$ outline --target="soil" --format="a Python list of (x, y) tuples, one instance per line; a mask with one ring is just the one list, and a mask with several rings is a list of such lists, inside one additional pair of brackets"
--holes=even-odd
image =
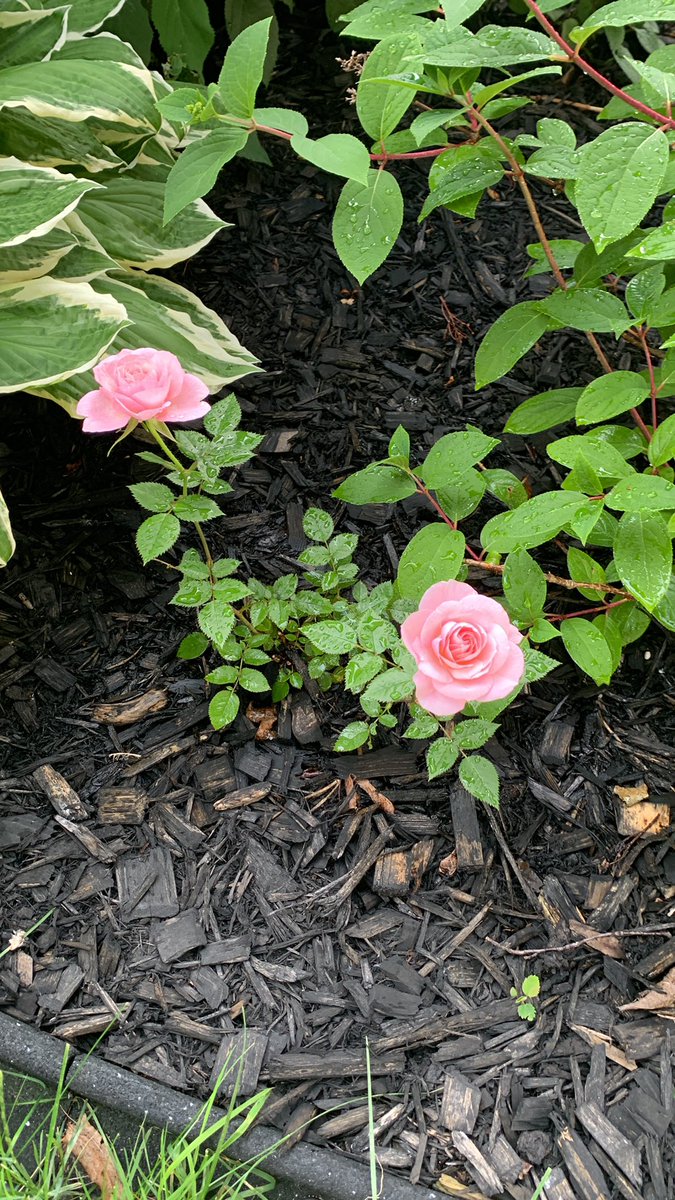
[[(488, 750), (503, 779), (502, 811), (483, 810), (447, 779), (427, 784), (421, 747), (392, 737), (364, 755), (334, 756), (333, 736), (357, 711), (351, 697), (302, 693), (280, 707), (271, 741), (246, 714), (230, 729), (215, 734), (206, 715), (208, 695), (198, 666), (174, 658), (191, 616), (169, 606), (175, 583), (167, 567), (140, 568), (132, 540), (140, 517), (125, 486), (145, 470), (128, 440), (108, 455), (109, 439), (88, 438), (56, 407), (25, 397), (5, 404), (3, 480), (19, 543), (0, 592), (0, 830), (3, 936), (44, 923), (0, 962), (0, 1004), (10, 1013), (99, 1054), (195, 1096), (205, 1096), (224, 1064), (248, 1045), (240, 1085), (245, 1094), (272, 1087), (265, 1118), (286, 1133), (367, 1157), (366, 1037), (370, 1048), (379, 1159), (384, 1166), (466, 1197), (505, 1195), (527, 1200), (546, 1165), (555, 1168), (546, 1197), (669, 1199), (674, 1187), (671, 1030), (675, 1006), (675, 848), (669, 828), (675, 758), (672, 643), (656, 628), (631, 649), (611, 686), (598, 691), (568, 663), (512, 706)], [(359, 558), (367, 583), (387, 578), (424, 513), (417, 504), (347, 510), (329, 497), (343, 475), (379, 456), (398, 423), (408, 428), (421, 457), (438, 435), (472, 422), (499, 436), (509, 411), (527, 395), (594, 376), (582, 335), (551, 336), (498, 386), (475, 393), (471, 365), (480, 336), (513, 299), (540, 295), (547, 282), (522, 279), (531, 234), (519, 197), (505, 184), (469, 222), (440, 211), (419, 226), (425, 172), (408, 164), (397, 171), (408, 201), (407, 223), (390, 260), (360, 291), (332, 251), (329, 220), (339, 185), (273, 145), (271, 168), (240, 160), (228, 169), (210, 202), (234, 226), (175, 276), (217, 309), (265, 370), (236, 384), (246, 426), (267, 435), (257, 459), (237, 472), (217, 537), (248, 571), (268, 580), (291, 570), (302, 542), (301, 513), (312, 503), (329, 508), (342, 529), (360, 533)], [(282, 58), (269, 100), (306, 110), (321, 131), (353, 129), (353, 111), (339, 102), (345, 79), (334, 60), (345, 48), (312, 25), (313, 55), (306, 54), (310, 9), (284, 19)], [(493, 460), (541, 488), (549, 471), (544, 437), (504, 439)], [(509, 990), (533, 973), (542, 979), (535, 1021), (521, 1020)], [(568, 208), (543, 186), (538, 195), (550, 234), (574, 236)]]

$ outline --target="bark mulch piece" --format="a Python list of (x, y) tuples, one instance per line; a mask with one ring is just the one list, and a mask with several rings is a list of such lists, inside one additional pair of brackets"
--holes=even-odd
[[(197, 670), (174, 659), (187, 619), (170, 606), (171, 571), (137, 564), (132, 537), (139, 518), (124, 486), (142, 471), (127, 441), (108, 459), (107, 442), (83, 438), (63, 414), (34, 399), (8, 417), (4, 484), (21, 541), (0, 593), (0, 830), (3, 935), (44, 923), (0, 961), (0, 1003), (8, 1012), (85, 1048), (106, 1031), (98, 1054), (199, 1097), (217, 1083), (226, 1095), (241, 1067), (244, 1094), (273, 1087), (265, 1118), (287, 1133), (367, 1158), (366, 1037), (374, 1076), (376, 1138), (380, 1163), (424, 1184), (440, 1179), (453, 1195), (529, 1197), (544, 1167), (554, 1167), (548, 1200), (672, 1197), (675, 1177), (672, 1146), (675, 929), (675, 847), (666, 822), (654, 824), (641, 806), (672, 809), (675, 760), (672, 649), (657, 630), (628, 651), (622, 672), (599, 694), (568, 665), (513, 706), (489, 750), (504, 780), (502, 813), (483, 810), (455, 783), (426, 781), (421, 746), (391, 741), (361, 755), (332, 756), (332, 734), (356, 711), (351, 700), (305, 691), (280, 708), (271, 739), (256, 738), (265, 720), (253, 711), (219, 734), (209, 729), (205, 686)], [(498, 434), (506, 412), (523, 397), (585, 372), (585, 350), (576, 335), (554, 337), (497, 388), (474, 394), (470, 370), (477, 337), (513, 297), (535, 295), (540, 277), (513, 287), (530, 234), (508, 185), (468, 223), (441, 212), (416, 228), (422, 185), (414, 169), (403, 173), (412, 215), (390, 261), (364, 292), (354, 291), (329, 242), (331, 181), (273, 148), (274, 169), (234, 163), (214, 205), (238, 225), (188, 267), (186, 281), (221, 312), (268, 372), (238, 385), (247, 423), (269, 435), (256, 461), (240, 470), (218, 534), (223, 549), (267, 580), (293, 569), (302, 541), (301, 513), (309, 504), (325, 503), (362, 538), (360, 554), (371, 582), (390, 574), (420, 513), (415, 504), (338, 513), (328, 496), (332, 482), (381, 453), (397, 423), (407, 425), (422, 452), (440, 434), (473, 421)], [(546, 477), (545, 438), (506, 439), (494, 460), (539, 484)], [(323, 34), (299, 87), (282, 101), (319, 108), (336, 43)], [(509, 990), (533, 972), (542, 978), (537, 1020), (520, 1020)], [(621, 834), (627, 807), (642, 824), (639, 833)], [(338, 128), (351, 128), (352, 114), (332, 105)], [(289, 30), (288, 53), (297, 62), (296, 32)]]

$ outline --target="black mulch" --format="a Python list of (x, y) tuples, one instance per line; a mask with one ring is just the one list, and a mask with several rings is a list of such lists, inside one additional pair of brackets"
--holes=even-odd
[[(167, 606), (174, 587), (169, 569), (141, 570), (132, 543), (139, 517), (124, 487), (140, 470), (128, 441), (107, 458), (108, 440), (85, 439), (60, 411), (32, 399), (6, 402), (2, 466), (21, 544), (0, 593), (2, 940), (54, 910), (32, 938), (0, 961), (0, 1001), (7, 1011), (86, 1048), (105, 1030), (99, 1054), (191, 1094), (205, 1096), (231, 1049), (249, 1043), (242, 1089), (274, 1088), (266, 1116), (285, 1133), (366, 1157), (365, 1044), (370, 1041), (379, 1161), (425, 1184), (445, 1175), (452, 1195), (529, 1197), (544, 1166), (556, 1166), (548, 1198), (667, 1200), (673, 1193), (671, 1037), (675, 1006), (675, 851), (669, 825), (675, 757), (672, 647), (657, 631), (631, 650), (615, 682), (599, 694), (568, 665), (513, 706), (490, 750), (503, 778), (502, 814), (479, 810), (458, 787), (425, 781), (421, 746), (393, 740), (362, 756), (333, 757), (330, 739), (356, 708), (343, 697), (302, 694), (280, 709), (273, 740), (256, 740), (257, 724), (245, 716), (222, 734), (209, 730), (205, 687), (196, 667), (175, 662), (175, 650), (190, 617)], [(552, 338), (498, 386), (475, 395), (470, 370), (478, 336), (515, 296), (535, 295), (542, 282), (520, 283), (529, 233), (518, 198), (505, 186), (472, 223), (441, 213), (416, 226), (423, 176), (408, 166), (398, 172), (412, 202), (406, 228), (389, 262), (362, 294), (352, 288), (328, 237), (334, 183), (273, 147), (274, 170), (243, 162), (229, 169), (214, 202), (233, 228), (179, 275), (220, 311), (267, 371), (237, 385), (248, 425), (268, 433), (259, 457), (240, 472), (219, 533), (225, 549), (267, 580), (290, 570), (301, 544), (301, 510), (318, 501), (362, 536), (361, 563), (372, 582), (389, 573), (421, 513), (412, 505), (347, 512), (328, 499), (332, 484), (380, 452), (397, 423), (406, 425), (422, 453), (435, 437), (470, 420), (499, 433), (506, 413), (526, 394), (588, 375), (582, 338)], [(325, 35), (292, 93), (290, 80), (302, 50), (290, 31), (279, 96), (349, 129), (353, 114), (334, 105), (337, 43)], [(494, 458), (539, 485), (546, 477), (545, 438), (507, 439)], [(535, 1024), (520, 1021), (508, 991), (535, 972), (543, 987)], [(553, 233), (569, 231), (564, 207), (542, 189), (542, 204)], [(622, 1009), (648, 991), (644, 1009)]]

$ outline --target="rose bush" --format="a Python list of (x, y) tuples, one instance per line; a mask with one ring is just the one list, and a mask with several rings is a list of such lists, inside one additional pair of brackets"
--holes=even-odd
[(520, 645), (524, 636), (510, 621), (505, 611), (496, 600), (480, 594), (466, 582), (448, 581), (434, 584), (424, 593), (418, 610), (410, 615), (401, 625), (401, 638), (418, 665), (414, 678), (417, 703), (437, 717), (453, 717), (471, 702), (489, 702), (504, 699), (520, 684), (525, 671), (525, 659)]
[(178, 358), (170, 352), (145, 347), (134, 350), (126, 349), (106, 358), (92, 370), (99, 388), (86, 393), (77, 404), (77, 415), (84, 417), (83, 428), (86, 433), (109, 432), (124, 429), (130, 421), (139, 422), (153, 420), (165, 422), (188, 422), (204, 416), (211, 408), (205, 399), (209, 392), (208, 387), (196, 376), (184, 370)]

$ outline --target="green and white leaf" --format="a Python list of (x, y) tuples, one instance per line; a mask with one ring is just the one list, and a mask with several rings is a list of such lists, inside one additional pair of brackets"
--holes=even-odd
[(133, 139), (143, 138), (159, 129), (161, 122), (155, 103), (157, 97), (155, 81), (150, 71), (121, 62), (54, 59), (10, 68), (0, 72), (0, 110), (20, 107), (40, 118), (54, 118), (67, 123), (97, 121), (102, 130), (116, 131), (121, 128)]
[(5, 567), (15, 551), (15, 541), (11, 525), (8, 508), (0, 492), (0, 567)]
[(14, 11), (0, 11), (0, 70), (6, 67), (39, 61), (50, 56), (53, 50), (58, 49), (65, 39), (67, 27), (66, 20), (68, 11), (67, 7), (55, 7), (51, 9), (18, 9)]
[(49, 168), (37, 167), (21, 162), (14, 157), (0, 158), (0, 246), (12, 247), (30, 239), (38, 238), (52, 229), (78, 205), (85, 194), (93, 189), (99, 190), (99, 184), (91, 180), (81, 180), (72, 175)]
[(76, 239), (65, 227), (58, 225), (47, 233), (39, 237), (26, 240), (15, 246), (0, 248), (0, 284), (19, 283), (51, 273), (62, 258), (69, 253), (76, 244)]

